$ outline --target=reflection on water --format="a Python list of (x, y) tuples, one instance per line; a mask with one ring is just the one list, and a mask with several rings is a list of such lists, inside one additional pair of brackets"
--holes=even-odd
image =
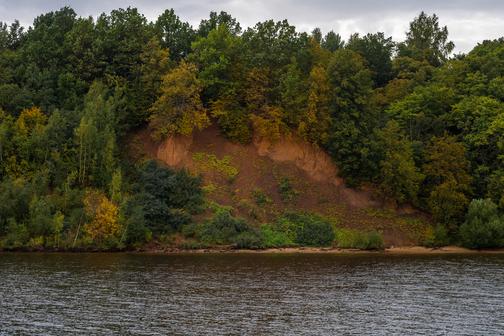
[(89, 334), (108, 335), (362, 335), (473, 335), (504, 334), (504, 256), (493, 255), (463, 256), (305, 255), (213, 255), (58, 254), (0, 254), (0, 335), (52, 335)]

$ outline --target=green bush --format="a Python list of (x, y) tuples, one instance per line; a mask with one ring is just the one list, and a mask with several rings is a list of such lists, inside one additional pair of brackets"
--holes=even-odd
[(278, 219), (274, 230), (285, 233), (286, 237), (298, 245), (303, 246), (328, 246), (332, 244), (334, 237), (334, 231), (332, 223), (324, 218), (315, 214), (303, 213), (288, 213)]
[(259, 249), (264, 248), (264, 245), (263, 240), (259, 232), (258, 232), (254, 230), (244, 232), (240, 233), (233, 238), (233, 242), (236, 248), (255, 249)]
[(253, 230), (244, 219), (232, 216), (231, 212), (226, 209), (218, 209), (216, 213), (212, 219), (208, 220), (200, 226), (197, 229), (196, 237), (206, 244), (223, 245), (235, 244), (238, 236), (243, 233), (251, 233)]
[(29, 238), (29, 232), (24, 224), (19, 224), (12, 218), (7, 219), (8, 227), (8, 232), (2, 245), (7, 248), (19, 248), (24, 246), (28, 242)]
[(146, 227), (154, 234), (164, 234), (178, 229), (191, 221), (191, 215), (199, 212), (203, 209), (204, 199), (204, 194), (201, 187), (202, 181), (200, 177), (194, 177), (188, 172), (184, 170), (176, 171), (165, 167), (154, 161), (147, 161), (139, 168), (139, 182), (137, 186), (136, 194), (131, 201), (132, 207), (137, 206), (142, 208), (144, 218)]
[(196, 238), (199, 233), (200, 226), (196, 223), (193, 222), (183, 226), (181, 230), (182, 233), (184, 237), (189, 238)]
[(253, 190), (252, 195), (256, 204), (262, 207), (272, 203), (272, 201), (265, 192), (261, 189), (258, 188)]
[(294, 200), (298, 195), (299, 194), (297, 190), (295, 190), (289, 178), (285, 177), (282, 177), (280, 181), (278, 186), (278, 190), (281, 198), (283, 202), (289, 202)]
[(424, 246), (429, 247), (440, 247), (448, 245), (449, 243), (448, 231), (444, 225), (439, 224), (434, 227), (428, 226), (423, 243)]
[(292, 239), (284, 232), (277, 230), (270, 224), (265, 224), (261, 226), (260, 230), (263, 241), (263, 245), (267, 248), (271, 248), (288, 247), (296, 245)]
[(336, 243), (338, 247), (343, 248), (353, 248), (366, 250), (370, 250), (383, 249), (384, 247), (383, 237), (380, 232), (374, 231), (365, 232), (349, 229), (336, 229)]
[(146, 225), (145, 220), (143, 209), (139, 206), (134, 206), (131, 202), (127, 202), (125, 206), (124, 212), (121, 217), (124, 218), (125, 236), (124, 243), (128, 246), (138, 247), (152, 239), (152, 233)]
[(375, 250), (384, 248), (384, 243), (382, 234), (376, 231), (372, 231), (367, 233), (367, 243), (365, 249), (373, 249)]
[(478, 199), (471, 202), (467, 213), (465, 222), (461, 226), (459, 232), (463, 246), (470, 248), (491, 248), (504, 247), (504, 217), (500, 216), (496, 204), (489, 199)]

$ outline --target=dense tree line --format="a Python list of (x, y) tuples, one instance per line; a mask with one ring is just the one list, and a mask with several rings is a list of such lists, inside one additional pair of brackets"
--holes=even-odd
[[(346, 41), (333, 31), (324, 35), (318, 27), (311, 33), (300, 32), (286, 21), (267, 20), (245, 30), (229, 13), (211, 13), (196, 29), (168, 9), (152, 23), (134, 8), (118, 9), (94, 19), (79, 17), (70, 7), (38, 16), (27, 30), (17, 22), (0, 25), (0, 233), (4, 246), (96, 246), (117, 247), (140, 244), (155, 236), (179, 230), (203, 207), (201, 181), (185, 172), (175, 172), (150, 161), (134, 167), (119, 150), (127, 133), (148, 125), (155, 140), (175, 134), (189, 135), (194, 131), (216, 123), (228, 139), (248, 144), (254, 135), (275, 140), (292, 133), (328, 151), (350, 185), (372, 184), (397, 204), (409, 203), (430, 213), (442, 232), (453, 240), (468, 241), (470, 224), (459, 231), (472, 199), (486, 199), (487, 204), (471, 205), (466, 223), (473, 223), (475, 217), (499, 231), (501, 226), (486, 223), (500, 221), (498, 212), (504, 210), (504, 40), (484, 41), (467, 54), (450, 56), (454, 48), (446, 27), (440, 27), (437, 16), (422, 13), (413, 20), (403, 42), (396, 42), (382, 33), (354, 34)], [(476, 210), (487, 206), (497, 214), (477, 217)], [(503, 245), (503, 240), (487, 245)]]

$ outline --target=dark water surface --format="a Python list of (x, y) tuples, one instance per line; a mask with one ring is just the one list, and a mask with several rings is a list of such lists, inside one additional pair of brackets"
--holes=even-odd
[(49, 254), (0, 254), (0, 335), (274, 335), (504, 335), (504, 255), (429, 256), (337, 255), (320, 254), (316, 255), (221, 255)]

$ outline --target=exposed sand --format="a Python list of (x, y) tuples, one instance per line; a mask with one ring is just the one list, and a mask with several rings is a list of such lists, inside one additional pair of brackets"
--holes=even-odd
[(418, 246), (413, 246), (409, 247), (392, 247), (381, 250), (367, 250), (351, 249), (329, 248), (307, 247), (285, 248), (275, 248), (256, 250), (243, 249), (221, 248), (198, 249), (188, 250), (173, 248), (154, 250), (139, 251), (139, 253), (180, 254), (186, 253), (191, 254), (220, 253), (238, 254), (242, 253), (255, 254), (339, 254), (386, 254), (403, 255), (426, 254), (504, 254), (504, 249), (486, 250), (475, 250), (454, 246), (448, 246), (440, 248), (430, 248)]

